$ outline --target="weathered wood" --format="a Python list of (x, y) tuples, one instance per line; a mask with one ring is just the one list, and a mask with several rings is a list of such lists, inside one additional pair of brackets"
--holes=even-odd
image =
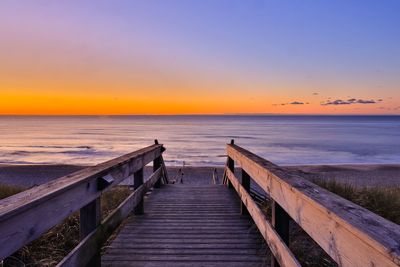
[[(195, 267), (204, 267), (205, 263), (201, 261), (175, 261), (167, 262), (158, 260), (150, 261), (138, 261), (134, 262), (121, 260), (114, 260), (110, 261), (103, 261), (103, 267), (113, 266), (126, 267), (160, 267), (160, 261), (163, 267), (188, 267), (186, 266)], [(206, 266), (211, 267), (239, 267), (260, 266), (265, 266), (264, 262), (249, 263), (245, 262), (240, 262), (232, 260), (230, 261), (211, 262), (207, 262)]]
[[(228, 156), (227, 167), (233, 174), (235, 171), (235, 164), (233, 159)], [(233, 188), (233, 187), (229, 179), (227, 179), (227, 182), (228, 188), (231, 188), (229, 189)]]
[(120, 224), (124, 219), (128, 217), (137, 205), (138, 205), (145, 194), (156, 182), (161, 176), (161, 169), (159, 169), (152, 174), (148, 180), (127, 197), (127, 199), (116, 208), (101, 224), (101, 225), (94, 230), (75, 247), (57, 266), (85, 266), (89, 263), (91, 258), (99, 252), (102, 245)]
[[(162, 167), (162, 161), (161, 156), (157, 158), (153, 161), (153, 171), (157, 170), (158, 168)], [(156, 183), (154, 187), (157, 188), (159, 188), (161, 185), (162, 180), (160, 178)]]
[(100, 224), (101, 218), (101, 202), (100, 198), (96, 198), (96, 199), (82, 208), (80, 210), (80, 237), (81, 241), (84, 238), (91, 232)]
[(92, 167), (89, 167), (74, 173), (33, 188), (0, 201), (0, 244), (7, 244), (7, 246), (0, 246), (0, 259), (6, 257), (24, 245), (32, 241), (73, 213), (99, 197), (102, 191), (98, 191), (98, 186), (97, 179), (106, 175), (111, 175), (114, 179), (114, 183), (103, 190), (105, 191), (126, 178), (134, 172), (161, 155), (161, 151), (162, 145), (153, 145), (148, 147)]
[[(202, 262), (203, 266), (212, 266), (219, 262), (226, 262), (227, 266), (236, 265), (238, 262), (248, 266), (253, 264), (261, 265), (266, 256), (261, 242), (262, 238), (258, 231), (254, 228), (246, 216), (240, 216), (239, 210), (240, 204), (233, 190), (228, 190), (225, 186), (219, 185), (200, 186), (166, 185), (159, 189), (154, 189), (151, 194), (146, 200), (146, 214), (129, 218), (102, 257), (102, 264), (106, 265), (121, 262), (128, 262), (134, 266), (144, 262), (158, 261), (159, 265), (166, 266), (184, 261), (189, 266), (193, 262)], [(225, 203), (229, 208), (228, 213), (224, 212), (225, 207), (218, 203)], [(197, 200), (189, 203), (185, 199), (193, 199)], [(205, 206), (200, 212), (199, 209), (205, 202)], [(213, 210), (217, 205), (221, 206), (218, 210)], [(210, 190), (217, 193), (209, 195)], [(166, 209), (161, 208), (165, 203)], [(233, 206), (235, 212), (230, 211)], [(171, 208), (176, 205), (175, 209)]]
[(253, 201), (250, 195), (247, 191), (239, 182), (232, 171), (228, 169), (226, 174), (228, 178), (237, 192), (242, 201), (246, 206), (248, 211), (268, 245), (272, 253), (277, 260), (281, 266), (301, 266), (285, 243), (278, 234), (273, 227), (267, 220), (264, 214), (260, 209), (257, 204)]
[(381, 217), (314, 184), (296, 175), (287, 172), (270, 162), (236, 145), (227, 145), (228, 156), (235, 160), (252, 178), (264, 190), (325, 250), (340, 266), (398, 266), (400, 262), (400, 226), (386, 220)]
[[(143, 172), (143, 168), (140, 169), (134, 173), (134, 188), (135, 190), (141, 186), (143, 184), (144, 180)], [(143, 196), (142, 198), (135, 208), (134, 213), (137, 215), (143, 214), (144, 212), (144, 207)], [(159, 180), (160, 179), (156, 180), (159, 181)]]
[[(82, 240), (100, 225), (101, 217), (101, 200), (102, 199), (98, 198), (93, 201), (80, 209), (80, 240)], [(88, 265), (93, 266), (101, 266), (100, 251), (97, 251), (91, 258)]]
[[(289, 222), (290, 218), (288, 214), (286, 212), (276, 201), (272, 201), (272, 222), (271, 220), (272, 225), (277, 233), (281, 238), (286, 245), (289, 246)], [(279, 263), (275, 257), (272, 260), (271, 266), (274, 267), (280, 267)]]
[[(241, 179), (242, 177), (241, 183), (244, 189), (249, 193), (250, 193), (250, 177), (242, 168), (241, 175)], [(241, 203), (241, 214), (244, 215), (249, 214), (245, 204), (242, 201)]]
[(161, 159), (162, 171), (163, 169), (162, 173), (162, 177), (164, 184), (168, 184), (169, 183), (168, 172), (163, 158), (161, 155)]

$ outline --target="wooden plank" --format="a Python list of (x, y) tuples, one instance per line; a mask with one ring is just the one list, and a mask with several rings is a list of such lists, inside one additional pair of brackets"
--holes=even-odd
[(234, 243), (226, 244), (221, 242), (212, 244), (213, 243), (187, 244), (182, 245), (178, 243), (139, 243), (133, 242), (130, 239), (129, 242), (114, 242), (106, 248), (118, 248), (123, 247), (126, 249), (141, 249), (145, 248), (152, 249), (182, 249), (186, 248), (201, 249), (212, 249), (216, 248), (225, 249), (255, 249), (259, 250), (262, 249), (266, 249), (261, 247), (259, 243), (253, 242), (255, 243)]
[[(131, 261), (115, 260), (113, 261), (104, 261), (103, 264), (104, 267), (112, 266), (125, 267), (158, 267), (162, 264), (163, 267), (185, 267), (189, 266), (194, 267), (203, 267), (206, 265), (202, 262), (197, 261), (182, 261), (178, 262), (174, 261), (162, 261), (162, 263), (159, 261), (135, 261), (133, 262)], [(225, 261), (219, 262), (207, 262), (207, 267), (227, 267), (225, 266), (234, 267), (257, 267), (264, 266), (264, 262), (259, 262), (249, 263), (245, 262)]]
[(223, 242), (219, 239), (203, 238), (192, 239), (194, 238), (173, 238), (169, 239), (149, 238), (143, 238), (127, 239), (123, 240), (119, 239), (115, 239), (112, 244), (123, 243), (132, 243), (133, 241), (137, 244), (178, 244), (182, 245), (193, 244), (257, 244), (257, 243), (261, 245), (261, 242), (255, 242), (258, 240), (251, 238), (244, 238), (240, 237), (240, 238), (232, 236), (232, 238), (228, 239), (224, 239)]
[(129, 233), (125, 232), (121, 233), (121, 235), (118, 240), (122, 241), (123, 240), (133, 240), (136, 238), (145, 238), (147, 237), (152, 238), (169, 239), (177, 237), (179, 235), (180, 238), (187, 239), (195, 239), (199, 238), (210, 239), (231, 239), (233, 234), (237, 237), (243, 238), (245, 239), (250, 238), (259, 239), (260, 235), (257, 233), (247, 233), (242, 231), (240, 232), (227, 232), (223, 233), (217, 232), (212, 233), (208, 232), (200, 232), (196, 233), (190, 232), (183, 232), (185, 233), (179, 232), (157, 232), (155, 233), (150, 231), (145, 233)]
[[(143, 172), (143, 168), (141, 168), (135, 172), (134, 173), (134, 187), (135, 191), (137, 189), (143, 184), (144, 180)], [(134, 210), (135, 215), (139, 215), (144, 213), (144, 207), (143, 196), (142, 198), (136, 206)], [(156, 180), (159, 181), (159, 180), (160, 179)]]
[[(162, 156), (161, 156), (157, 158), (153, 161), (153, 171), (157, 170), (158, 168), (162, 167)], [(159, 188), (161, 185), (162, 179), (159, 179), (156, 183), (154, 187), (157, 188)]]
[[(289, 246), (289, 222), (290, 218), (288, 214), (286, 212), (279, 204), (274, 201), (272, 201), (272, 218), (271, 223), (277, 233), (281, 238), (286, 245)], [(280, 267), (279, 263), (275, 257), (273, 257), (272, 260), (271, 266), (274, 267)]]
[[(146, 214), (129, 218), (111, 244), (110, 248), (106, 248), (102, 263), (105, 267), (111, 262), (116, 263), (129, 262), (136, 266), (143, 262), (149, 263), (158, 261), (159, 265), (166, 266), (168, 261), (175, 264), (184, 263), (189, 266), (196, 262), (200, 264), (200, 258), (203, 266), (212, 266), (220, 261), (230, 266), (237, 261), (246, 266), (260, 266), (267, 256), (262, 236), (250, 223), (249, 216), (240, 216), (240, 202), (233, 190), (228, 190), (225, 186), (215, 185), (199, 188), (195, 186), (166, 185), (159, 189), (154, 189), (150, 197), (146, 199)], [(163, 205), (173, 199), (177, 199), (184, 204), (188, 198), (192, 198), (196, 201), (194, 205), (188, 205), (180, 206), (178, 202), (176, 208), (172, 208), (176, 203), (167, 205), (163, 210)], [(220, 206), (217, 211), (214, 203), (226, 203), (233, 206), (226, 209)], [(207, 193), (208, 189), (217, 192), (212, 197), (212, 203)], [(197, 208), (204, 203), (211, 203), (205, 208)], [(176, 197), (175, 192), (179, 192), (179, 198)], [(112, 257), (112, 262), (108, 260)]]
[[(17, 250), (24, 245), (32, 241), (73, 213), (99, 197), (102, 192), (98, 190), (97, 179), (109, 174), (114, 178), (114, 184), (117, 184), (137, 170), (161, 155), (161, 151), (162, 145), (153, 145), (98, 165), (86, 168), (82, 170), (25, 191), (0, 201), (0, 244), (7, 244), (7, 246), (0, 246), (0, 259), (4, 258)], [(112, 185), (105, 189), (109, 189)]]
[(196, 255), (156, 255), (158, 254), (152, 255), (133, 255), (135, 254), (119, 255), (107, 254), (103, 256), (103, 261), (115, 261), (119, 260), (134, 261), (176, 261), (174, 262), (183, 261), (197, 261), (205, 263), (210, 262), (226, 261), (228, 262), (233, 261), (250, 263), (255, 262), (262, 262), (263, 260), (257, 255)]
[[(250, 192), (250, 182), (251, 180), (249, 175), (242, 169), (241, 172), (241, 179), (242, 177), (241, 183), (243, 188), (248, 192)], [(242, 201), (241, 204), (241, 213), (242, 215), (246, 215), (249, 214), (245, 204)]]
[(100, 249), (102, 245), (107, 239), (126, 217), (128, 217), (147, 191), (152, 187), (161, 176), (161, 167), (155, 172), (153, 173), (149, 179), (132, 193), (124, 202), (119, 205), (117, 209), (110, 214), (102, 223), (102, 224), (93, 231), (74, 248), (57, 266), (86, 266), (92, 256), (96, 254)]
[(96, 198), (96, 199), (82, 208), (80, 210), (80, 238), (81, 240), (87, 236), (89, 234), (100, 224), (101, 220), (101, 200), (100, 198)]
[(177, 255), (175, 254), (184, 255), (243, 255), (256, 255), (260, 253), (258, 249), (251, 249), (247, 248), (241, 249), (223, 249), (219, 248), (205, 249), (183, 248), (175, 249), (171, 248), (159, 249), (161, 248), (156, 249), (150, 248), (137, 248), (133, 250), (129, 248), (120, 247), (116, 248), (107, 248), (108, 255), (114, 255), (112, 256), (121, 255), (172, 255)]
[(287, 172), (270, 162), (236, 145), (227, 145), (228, 155), (232, 158), (277, 202), (340, 266), (400, 266), (400, 226), (390, 222), (375, 214), (357, 205), (321, 188), (299, 176)]
[(237, 192), (242, 201), (246, 206), (248, 211), (268, 245), (272, 253), (277, 260), (281, 266), (301, 266), (287, 246), (276, 232), (271, 224), (267, 220), (264, 214), (253, 200), (249, 194), (239, 182), (239, 181), (231, 170), (227, 169), (226, 174), (230, 182), (233, 186)]
[[(100, 225), (101, 219), (101, 198), (96, 198), (95, 200), (80, 209), (80, 240), (82, 240)], [(93, 266), (101, 266), (100, 251), (98, 251), (90, 258), (88, 265)]]

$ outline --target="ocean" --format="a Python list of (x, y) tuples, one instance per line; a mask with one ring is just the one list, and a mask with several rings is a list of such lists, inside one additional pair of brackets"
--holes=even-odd
[(164, 157), (167, 165), (179, 166), (183, 164), (194, 166), (204, 166), (225, 165), (225, 144), (235, 138), (235, 143), (275, 163), (287, 165), (320, 164), (396, 163), (400, 163), (400, 116), (240, 116), (228, 115), (226, 116), (0, 116), (0, 164), (59, 164), (90, 165), (99, 163), (152, 144), (156, 138), (167, 147)]

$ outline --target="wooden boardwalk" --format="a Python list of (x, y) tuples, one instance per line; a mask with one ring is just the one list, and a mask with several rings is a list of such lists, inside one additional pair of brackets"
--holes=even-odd
[[(316, 185), (300, 176), (286, 171), (278, 166), (235, 144), (233, 140), (226, 146), (227, 160), (222, 181), (224, 185), (193, 186), (169, 183), (168, 174), (163, 158), (164, 146), (155, 139), (155, 144), (32, 188), (0, 201), (0, 262), (34, 240), (38, 238), (76, 212), (80, 213), (79, 219), (80, 243), (58, 263), (56, 267), (117, 266), (261, 266), (270, 264), (274, 267), (301, 267), (300, 263), (290, 249), (290, 221), (294, 222), (305, 232), (341, 267), (368, 266), (400, 267), (400, 226), (377, 215)], [(116, 209), (102, 219), (101, 206), (102, 196), (127, 179), (132, 182), (135, 189)], [(252, 191), (251, 184), (257, 185), (262, 194), (268, 195), (272, 217), (267, 218), (257, 202), (266, 201)], [(144, 167), (152, 161), (153, 173), (144, 182)], [(113, 237), (116, 229), (122, 229), (111, 242), (108, 238)], [(150, 192), (149, 197), (143, 197)]]
[(235, 191), (221, 185), (190, 186), (184, 185), (165, 185), (159, 189), (155, 189), (145, 200), (145, 215), (131, 215), (122, 229), (110, 245), (106, 249), (102, 259), (102, 266), (263, 266), (266, 261), (266, 249), (262, 242), (263, 238), (256, 229), (249, 216), (240, 215), (240, 201)]

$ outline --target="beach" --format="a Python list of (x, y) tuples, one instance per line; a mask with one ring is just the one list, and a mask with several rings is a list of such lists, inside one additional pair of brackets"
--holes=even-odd
[[(348, 165), (314, 165), (282, 166), (286, 170), (310, 180), (316, 179), (335, 180), (341, 183), (346, 183), (361, 187), (389, 187), (400, 186), (400, 164), (350, 164)], [(66, 165), (0, 165), (0, 184), (3, 184), (27, 188), (45, 183), (80, 170), (88, 166)], [(207, 167), (203, 166), (188, 166), (184, 167), (167, 167), (170, 182), (180, 183), (182, 178), (183, 184), (209, 184), (213, 183), (213, 174), (215, 168), (217, 171), (218, 181), (221, 182), (223, 171), (223, 167), (219, 166), (214, 167), (212, 166)], [(152, 171), (152, 166), (147, 166), (144, 173), (147, 178)], [(123, 183), (130, 183), (132, 179), (127, 179)]]

